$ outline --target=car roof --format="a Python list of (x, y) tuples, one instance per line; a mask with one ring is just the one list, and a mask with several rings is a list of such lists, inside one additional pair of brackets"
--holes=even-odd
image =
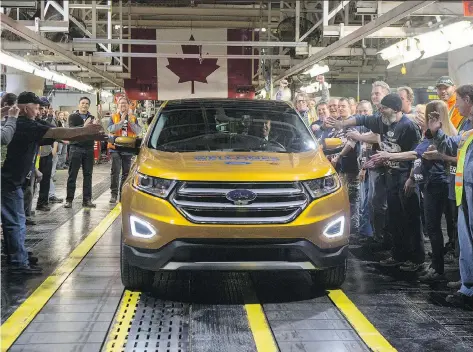
[(165, 110), (171, 109), (213, 107), (217, 106), (222, 108), (255, 109), (264, 109), (283, 112), (295, 112), (293, 106), (288, 102), (283, 101), (267, 100), (237, 99), (213, 98), (197, 98), (195, 99), (184, 99), (168, 100), (165, 105)]

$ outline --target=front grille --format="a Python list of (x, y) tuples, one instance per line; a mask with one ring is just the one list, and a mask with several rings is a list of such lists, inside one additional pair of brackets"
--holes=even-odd
[[(190, 221), (196, 223), (223, 224), (282, 224), (291, 222), (301, 213), (308, 203), (308, 197), (300, 183), (294, 182), (270, 183), (260, 183), (182, 182), (171, 196), (171, 203)], [(238, 205), (227, 199), (225, 195), (234, 190), (250, 190), (256, 194), (256, 199), (248, 204)]]

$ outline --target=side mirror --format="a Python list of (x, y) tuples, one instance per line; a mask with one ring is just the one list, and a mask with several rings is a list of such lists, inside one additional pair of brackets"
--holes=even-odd
[(325, 138), (324, 143), (323, 150), (325, 155), (330, 155), (338, 153), (343, 149), (343, 141), (339, 138)]
[(141, 138), (127, 137), (118, 137), (114, 140), (115, 150), (122, 152), (127, 152), (135, 154), (139, 154), (140, 147), (142, 139)]

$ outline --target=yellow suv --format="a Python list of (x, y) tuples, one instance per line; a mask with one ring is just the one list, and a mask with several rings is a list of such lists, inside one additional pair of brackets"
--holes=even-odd
[(276, 101), (216, 99), (191, 99), (165, 102), (151, 123), (144, 139), (120, 137), (115, 141), (118, 150), (135, 152), (137, 157), (123, 186), (121, 199), (122, 205), (121, 275), (124, 286), (130, 289), (145, 289), (151, 285), (156, 271), (197, 270), (309, 270), (317, 284), (323, 287), (336, 287), (341, 285), (345, 278), (350, 213), (347, 193), (338, 176), (311, 132), (291, 105)]

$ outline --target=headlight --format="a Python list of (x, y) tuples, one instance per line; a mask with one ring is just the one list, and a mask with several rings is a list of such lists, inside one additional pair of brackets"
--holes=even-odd
[(145, 221), (135, 216), (131, 215), (130, 220), (131, 232), (133, 236), (143, 238), (150, 238), (156, 235), (156, 231), (152, 225)]
[(324, 236), (331, 238), (336, 237), (342, 236), (344, 232), (345, 220), (346, 219), (342, 216), (330, 222), (325, 228), (323, 232)]
[(138, 189), (142, 191), (162, 198), (166, 198), (172, 190), (176, 183), (175, 180), (164, 179), (153, 177), (138, 173), (135, 174), (133, 181), (133, 186)]
[(309, 192), (313, 199), (317, 199), (326, 195), (334, 192), (340, 188), (341, 184), (338, 176), (335, 174), (321, 178), (303, 182), (304, 186)]

